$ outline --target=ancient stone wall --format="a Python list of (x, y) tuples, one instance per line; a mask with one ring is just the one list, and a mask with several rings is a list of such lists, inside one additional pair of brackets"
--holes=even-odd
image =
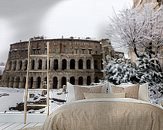
[[(50, 39), (32, 40), (31, 45), (30, 54), (32, 54), (29, 64), (31, 70), (37, 71), (40, 70), (47, 70), (47, 61), (46, 57), (36, 56), (37, 55), (47, 54), (47, 47), (46, 45), (49, 41), (50, 49), (50, 56), (49, 65), (50, 73), (49, 71), (50, 79), (50, 88), (60, 88), (65, 85), (67, 81), (71, 82), (72, 84), (89, 85), (93, 82), (99, 82), (99, 80), (103, 75), (101, 71), (102, 67), (102, 47), (100, 41), (98, 41), (87, 39), (75, 39), (69, 38), (71, 39)], [(3, 74), (2, 81), (2, 86), (17, 88), (25, 88), (26, 77), (28, 60), (28, 41), (24, 41), (26, 42), (22, 42), (11, 44), (7, 62), (5, 70)], [(42, 72), (38, 72), (36, 73), (34, 72), (29, 74), (29, 88), (43, 88), (43, 82), (47, 80), (46, 73)]]

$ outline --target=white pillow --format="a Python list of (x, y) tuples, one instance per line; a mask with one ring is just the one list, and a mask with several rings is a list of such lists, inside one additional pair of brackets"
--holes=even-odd
[(66, 102), (70, 102), (75, 101), (75, 96), (74, 89), (74, 85), (70, 84), (72, 83), (67, 82), (67, 97)]
[(117, 87), (121, 87), (125, 88), (130, 87), (136, 84), (128, 83), (122, 83), (118, 85), (113, 85)]
[(150, 98), (149, 100), (148, 86), (148, 83), (145, 83), (139, 86), (139, 88), (138, 99), (141, 100), (149, 102)]
[(107, 87), (107, 93), (112, 93), (112, 86), (114, 86), (114, 84), (113, 84), (108, 81), (105, 82), (107, 83), (105, 83)]
[(100, 84), (102, 83), (95, 85), (86, 86), (76, 85), (72, 85), (71, 83), (67, 82), (67, 89), (66, 102), (68, 103), (69, 102), (76, 101), (74, 87), (76, 86), (85, 87), (89, 88), (94, 87), (102, 86), (101, 91), (101, 93), (106, 93), (107, 91), (107, 87), (108, 89), (107, 84)]
[(125, 98), (125, 93), (112, 93), (108, 94), (104, 93), (84, 93), (84, 97), (87, 99), (98, 98)]

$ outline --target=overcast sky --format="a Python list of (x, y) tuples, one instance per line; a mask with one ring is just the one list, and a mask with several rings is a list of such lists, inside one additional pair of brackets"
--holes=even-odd
[(28, 40), (29, 38), (40, 35), (41, 36), (43, 35), (48, 38), (61, 38), (62, 36), (67, 37), (71, 36), (84, 38), (86, 37), (90, 37), (98, 40), (106, 37), (105, 32), (107, 25), (109, 22), (109, 17), (114, 16), (114, 9), (116, 12), (118, 11), (132, 6), (132, 0), (0, 0), (0, 43), (1, 41), (0, 48), (0, 61), (6, 61), (7, 59), (10, 44), (20, 41)]

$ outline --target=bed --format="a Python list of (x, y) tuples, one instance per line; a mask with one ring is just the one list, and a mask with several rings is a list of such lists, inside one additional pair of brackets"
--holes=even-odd
[(163, 110), (160, 106), (151, 104), (151, 103), (144, 101), (132, 98), (108, 98), (102, 97), (104, 98), (91, 98), (73, 101), (70, 102), (63, 105), (51, 114), (46, 120), (44, 124), (41, 128), (35, 129), (40, 130), (163, 130)]
[(49, 116), (45, 122), (42, 128), (42, 130), (163, 130), (163, 111), (160, 107), (152, 105), (149, 103), (142, 101), (134, 99), (124, 98), (97, 98), (93, 99), (88, 99), (77, 101), (64, 105)]

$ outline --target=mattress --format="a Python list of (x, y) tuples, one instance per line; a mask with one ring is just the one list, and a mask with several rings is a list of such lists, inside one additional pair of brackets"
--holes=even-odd
[(62, 106), (52, 113), (51, 114), (46, 120), (42, 128), (37, 129), (40, 130), (163, 130), (163, 109), (160, 107), (149, 103), (134, 99), (126, 98), (101, 98), (99, 99), (89, 99), (81, 100), (66, 104)]

